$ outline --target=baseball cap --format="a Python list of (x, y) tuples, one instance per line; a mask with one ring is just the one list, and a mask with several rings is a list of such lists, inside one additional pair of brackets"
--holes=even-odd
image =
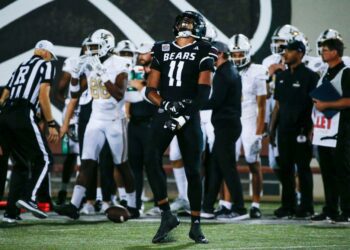
[(287, 45), (281, 46), (283, 49), (294, 50), (299, 51), (297, 52), (302, 52), (304, 55), (306, 50), (304, 43), (300, 41), (296, 40), (292, 40), (294, 41), (290, 41)]
[(43, 49), (49, 51), (52, 55), (55, 60), (57, 60), (56, 53), (55, 55), (55, 50), (54, 46), (50, 41), (46, 40), (42, 40), (38, 42), (37, 42), (35, 46), (35, 49)]
[(214, 41), (213, 43), (212, 41), (212, 46), (216, 48), (218, 51), (219, 52), (228, 53), (230, 52), (228, 47), (225, 43), (218, 41)]
[(136, 51), (137, 53), (142, 54), (148, 53), (151, 52), (153, 45), (153, 43), (149, 42), (144, 42), (146, 43), (141, 43), (139, 47)]

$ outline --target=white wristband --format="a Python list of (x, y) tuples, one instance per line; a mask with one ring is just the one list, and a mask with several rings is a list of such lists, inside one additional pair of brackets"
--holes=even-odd
[(79, 92), (80, 90), (80, 84), (74, 85), (73, 86), (71, 82), (69, 87), (70, 91), (71, 92)]

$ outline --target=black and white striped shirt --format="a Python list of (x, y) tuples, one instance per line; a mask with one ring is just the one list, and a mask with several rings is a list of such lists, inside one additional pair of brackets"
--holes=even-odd
[(10, 95), (8, 101), (19, 99), (23, 99), (29, 101), (34, 107), (38, 107), (38, 99), (40, 87), (40, 83), (47, 83), (51, 84), (54, 78), (55, 70), (51, 62), (45, 61), (39, 56), (35, 55), (28, 60), (20, 64), (18, 68), (14, 71), (9, 81), (5, 87), (10, 91)]

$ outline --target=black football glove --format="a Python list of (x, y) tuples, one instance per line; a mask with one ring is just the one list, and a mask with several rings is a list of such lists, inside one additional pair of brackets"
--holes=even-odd
[(163, 100), (161, 103), (160, 108), (164, 109), (167, 112), (172, 116), (176, 117), (182, 114), (180, 113), (186, 108), (185, 103), (184, 103), (181, 101), (169, 101)]
[(177, 117), (173, 117), (169, 119), (169, 120), (165, 122), (164, 127), (164, 128), (169, 130), (173, 132), (182, 128), (189, 119), (189, 116), (181, 116)]

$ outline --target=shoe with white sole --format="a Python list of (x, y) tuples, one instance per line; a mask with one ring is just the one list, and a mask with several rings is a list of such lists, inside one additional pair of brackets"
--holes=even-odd
[(99, 212), (102, 214), (106, 213), (105, 212), (110, 206), (108, 202), (102, 202), (101, 208)]
[(181, 210), (186, 211), (186, 210), (190, 210), (190, 208), (189, 201), (185, 199), (181, 198), (176, 198), (178, 199), (174, 199), (176, 200), (170, 204), (170, 209), (172, 212), (176, 212)]
[(18, 200), (16, 203), (16, 206), (19, 208), (23, 208), (29, 211), (36, 217), (42, 219), (44, 219), (48, 217), (48, 215), (39, 209), (38, 208), (37, 204), (35, 202), (31, 201), (22, 200)]
[(154, 207), (152, 208), (145, 213), (146, 215), (151, 216), (159, 216), (161, 215), (161, 211), (159, 207)]
[(89, 203), (86, 203), (82, 206), (84, 207), (80, 210), (80, 214), (87, 215), (94, 215), (95, 213), (95, 209), (93, 205)]

